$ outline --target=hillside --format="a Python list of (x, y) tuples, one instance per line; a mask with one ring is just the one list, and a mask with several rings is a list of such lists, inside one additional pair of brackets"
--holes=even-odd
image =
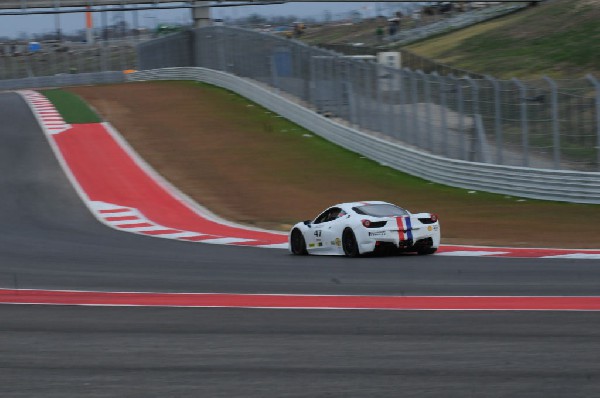
[(484, 23), (452, 33), (410, 45), (405, 48), (415, 53), (458, 68), (505, 78), (516, 77), (526, 78), (537, 77), (544, 74), (557, 78), (580, 78), (589, 72), (600, 77), (600, 0), (549, 0), (549, 1), (515, 14)]

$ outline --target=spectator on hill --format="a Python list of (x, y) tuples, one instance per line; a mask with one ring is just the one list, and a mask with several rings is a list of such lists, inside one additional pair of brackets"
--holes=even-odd
[(388, 21), (388, 30), (389, 36), (393, 36), (397, 33), (398, 33), (400, 26), (400, 20), (397, 18), (393, 18), (389, 20)]
[(377, 39), (379, 42), (383, 41), (383, 37), (385, 32), (384, 33), (384, 29), (382, 26), (378, 26), (376, 29), (376, 35)]

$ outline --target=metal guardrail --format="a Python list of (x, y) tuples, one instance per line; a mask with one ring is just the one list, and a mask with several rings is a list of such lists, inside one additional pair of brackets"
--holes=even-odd
[(0, 46), (0, 80), (9, 80), (47, 76), (53, 76), (61, 74), (80, 74), (97, 72), (120, 71), (137, 68), (135, 48), (131, 43), (113, 40), (98, 46), (89, 46), (79, 43), (61, 44), (60, 47), (54, 48), (49, 45), (44, 44), (41, 51), (29, 52), (23, 49), (11, 49), (11, 46)]
[(345, 148), (363, 155), (395, 169), (432, 181), (460, 188), (487, 191), (502, 194), (537, 199), (596, 204), (600, 204), (600, 172), (582, 172), (497, 165), (477, 162), (471, 162), (438, 156), (413, 148), (387, 137), (378, 137), (345, 125), (326, 117), (287, 98), (267, 86), (255, 81), (211, 69), (194, 67), (176, 67), (138, 72), (127, 76), (128, 81), (163, 80), (193, 80), (205, 82), (231, 90), (275, 112), (329, 140)]

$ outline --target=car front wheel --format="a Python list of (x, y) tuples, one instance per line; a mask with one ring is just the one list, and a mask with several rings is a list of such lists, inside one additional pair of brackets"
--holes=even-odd
[(304, 255), (308, 254), (304, 237), (301, 231), (295, 228), (292, 232), (290, 240), (291, 240), (291, 250), (294, 255)]

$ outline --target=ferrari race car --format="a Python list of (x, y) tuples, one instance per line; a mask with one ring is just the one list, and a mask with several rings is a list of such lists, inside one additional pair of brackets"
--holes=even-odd
[(343, 255), (354, 257), (375, 252), (391, 253), (414, 252), (422, 255), (435, 253), (440, 243), (440, 226), (436, 214), (426, 213), (412, 214), (407, 210), (390, 203), (379, 201), (341, 203), (328, 208), (314, 219), (298, 223), (293, 226), (289, 234), (289, 250), (296, 255), (314, 254), (319, 255)]

